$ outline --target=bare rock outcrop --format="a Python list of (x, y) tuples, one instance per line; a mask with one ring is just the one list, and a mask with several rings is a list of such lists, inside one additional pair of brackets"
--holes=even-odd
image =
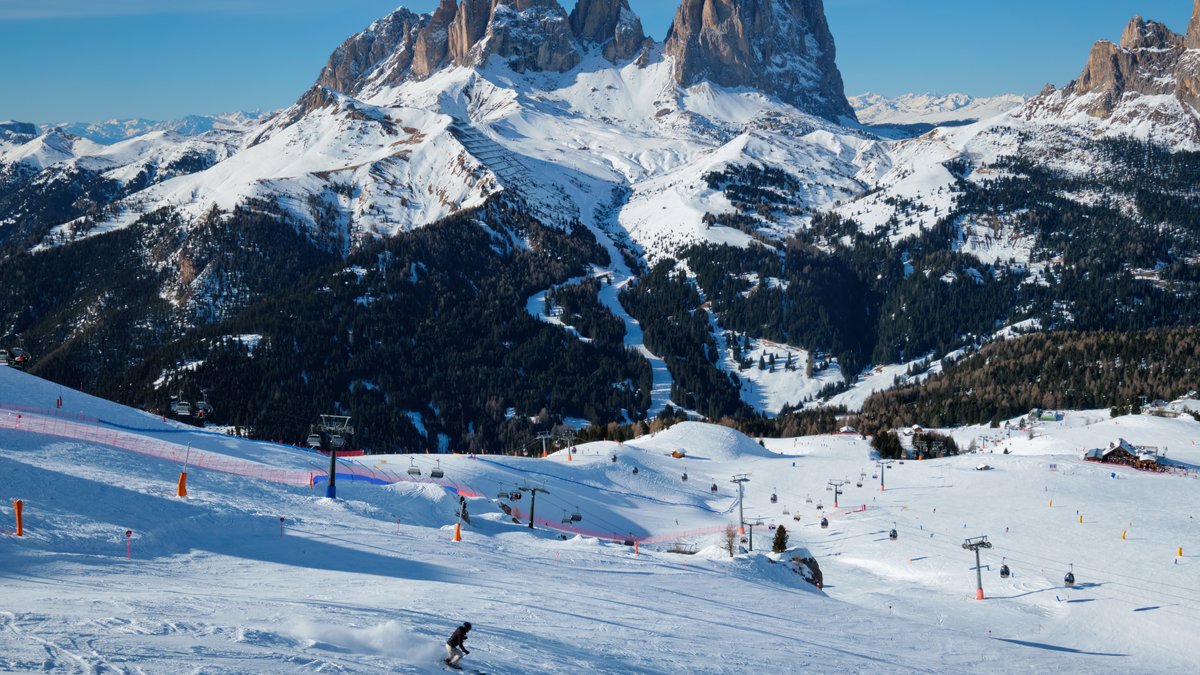
[(591, 42), (602, 46), (604, 57), (612, 61), (623, 61), (634, 58), (641, 52), (646, 42), (646, 38), (640, 18), (629, 7), (628, 0), (579, 0), (570, 15), (570, 23), (575, 36), (582, 42)]
[(705, 80), (728, 87), (752, 87), (773, 95), (809, 113), (832, 120), (855, 120), (855, 114), (845, 97), (843, 81), (835, 62), (836, 48), (826, 20), (822, 0), (684, 0), (677, 13), (665, 46), (666, 53), (674, 59), (676, 80), (685, 87)]

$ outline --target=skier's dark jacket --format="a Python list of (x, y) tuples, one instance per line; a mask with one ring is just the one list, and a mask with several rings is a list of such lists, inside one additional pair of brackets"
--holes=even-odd
[(450, 647), (463, 648), (463, 643), (467, 638), (467, 630), (460, 625), (452, 634), (447, 643)]

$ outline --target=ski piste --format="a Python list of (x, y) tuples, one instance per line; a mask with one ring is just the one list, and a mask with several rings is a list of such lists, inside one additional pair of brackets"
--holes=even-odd
[[(423, 466), (423, 479), (386, 485), (339, 479), (339, 500), (325, 499), (323, 485), (308, 486), (308, 472), (328, 466), (325, 456), (181, 425), (71, 390), (12, 369), (0, 369), (0, 551), (5, 563), (5, 608), (0, 614), (0, 670), (60, 668), (175, 670), (181, 667), (292, 673), (296, 666), (356, 673), (434, 670), (446, 636), (467, 616), (484, 631), (489, 672), (712, 672), (736, 655), (737, 669), (1009, 672), (1029, 670), (1187, 672), (1200, 652), (1186, 632), (1200, 617), (1200, 568), (1192, 548), (1198, 525), (1184, 505), (1195, 499), (1200, 426), (1193, 420), (1069, 410), (1059, 421), (1038, 421), (1030, 435), (982, 426), (950, 430), (962, 448), (975, 441), (981, 453), (888, 466), (882, 491), (868, 442), (853, 434), (758, 441), (721, 426), (687, 422), (628, 442), (587, 444), (540, 459), (454, 455), (370, 456), (352, 460), (377, 475), (402, 475), (413, 462)], [(1083, 461), (1083, 450), (1121, 439), (1167, 449), (1167, 458), (1190, 473), (1155, 474)], [(503, 514), (496, 495), (539, 486), (536, 528)], [(721, 531), (738, 520), (735, 475), (746, 475), (745, 496), (747, 554), (729, 558)], [(457, 496), (429, 475), (440, 458), (447, 482), (474, 488), (471, 525), (453, 542)], [(543, 520), (635, 537), (638, 546), (552, 530)], [(985, 601), (976, 601), (975, 558), (962, 542), (985, 534), (993, 547), (980, 551)], [(184, 456), (138, 452), (191, 445), (188, 496), (175, 496)], [(827, 583), (822, 593), (793, 570), (794, 557), (816, 559)], [(770, 555), (771, 525), (788, 527), (788, 554)], [(23, 501), (24, 537), (14, 536), (14, 499)], [(827, 483), (851, 477), (834, 508)], [(48, 426), (32, 427), (33, 410), (44, 411)], [(1077, 585), (1064, 593), (1063, 575), (1072, 569)], [(1159, 637), (1152, 646), (1136, 638), (1147, 630)]]

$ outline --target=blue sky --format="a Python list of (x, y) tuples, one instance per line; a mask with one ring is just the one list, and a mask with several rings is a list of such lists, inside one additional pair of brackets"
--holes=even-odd
[[(431, 11), (437, 0), (0, 0), (0, 118), (43, 122), (100, 120), (117, 117), (171, 118), (188, 114), (278, 108), (290, 104), (312, 83), (331, 51), (343, 40), (402, 3), (417, 11)], [(964, 92), (969, 94), (1034, 93), (1047, 83), (1063, 84), (1078, 74), (1095, 39), (1117, 39), (1128, 20), (1136, 14), (1160, 20), (1179, 32), (1187, 26), (1191, 0), (825, 0), (848, 93)], [(663, 39), (677, 5), (676, 0), (630, 0), (653, 37)], [(574, 1), (561, 0), (569, 10)]]

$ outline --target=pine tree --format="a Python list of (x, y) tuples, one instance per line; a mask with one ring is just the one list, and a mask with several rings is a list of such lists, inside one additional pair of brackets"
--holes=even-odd
[(785, 527), (781, 525), (776, 528), (772, 549), (773, 553), (782, 553), (787, 550), (789, 536)]

